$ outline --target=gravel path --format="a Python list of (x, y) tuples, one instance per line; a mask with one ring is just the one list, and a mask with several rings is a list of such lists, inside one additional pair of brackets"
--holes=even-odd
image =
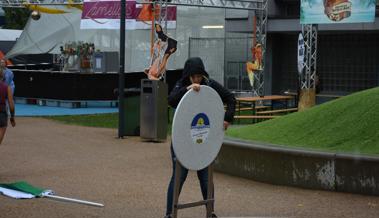
[[(166, 203), (165, 199), (167, 186), (171, 173), (171, 163), (169, 149), (169, 143), (150, 143), (141, 141), (139, 137), (131, 137), (124, 139), (116, 139), (117, 130), (111, 129), (71, 126), (40, 118), (18, 118), (16, 128), (8, 128), (4, 141), (0, 148), (0, 183), (13, 182), (20, 180), (24, 180), (36, 186), (52, 189), (58, 195), (103, 203), (105, 208), (98, 208), (82, 205), (51, 200), (44, 198), (25, 200), (15, 200), (0, 195), (0, 218), (72, 218), (95, 217), (116, 218), (120, 217), (129, 218), (158, 218), (163, 217)], [(379, 197), (301, 189), (290, 187), (269, 185), (218, 173), (215, 173), (216, 211), (219, 217), (283, 217), (326, 218), (333, 217), (370, 218), (379, 217)], [(185, 202), (200, 200), (201, 196), (196, 174), (191, 171), (184, 186), (180, 201)], [(184, 218), (205, 217), (205, 211), (203, 207), (179, 210), (179, 217)]]

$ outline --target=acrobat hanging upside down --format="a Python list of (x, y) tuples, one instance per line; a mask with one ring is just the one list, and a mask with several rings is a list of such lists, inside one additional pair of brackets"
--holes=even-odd
[(156, 23), (155, 26), (156, 33), (158, 37), (154, 44), (153, 51), (151, 58), (150, 68), (145, 69), (145, 72), (150, 80), (158, 80), (163, 77), (164, 74), (166, 70), (166, 66), (169, 58), (177, 49), (177, 41), (174, 39), (169, 37), (164, 33), (161, 25)]
[(254, 86), (254, 75), (255, 71), (261, 70), (263, 69), (262, 64), (262, 48), (261, 44), (258, 43), (252, 48), (253, 60), (252, 62), (247, 62), (246, 65), (246, 70), (248, 74), (249, 80), (252, 87)]

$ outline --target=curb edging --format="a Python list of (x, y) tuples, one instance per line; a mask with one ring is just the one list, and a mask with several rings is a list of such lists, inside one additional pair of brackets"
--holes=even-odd
[(269, 144), (230, 139), (225, 139), (214, 165), (217, 171), (258, 181), (279, 185), (283, 185), (294, 186), (303, 188), (316, 189), (372, 195), (379, 195), (379, 157), (360, 155), (355, 155), (323, 152), (281, 147)]

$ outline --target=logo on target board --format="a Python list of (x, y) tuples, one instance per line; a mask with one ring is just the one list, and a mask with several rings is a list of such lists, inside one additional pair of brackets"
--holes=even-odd
[(201, 144), (205, 142), (209, 133), (210, 127), (209, 119), (207, 115), (203, 113), (198, 113), (193, 119), (191, 123), (191, 136), (195, 144)]

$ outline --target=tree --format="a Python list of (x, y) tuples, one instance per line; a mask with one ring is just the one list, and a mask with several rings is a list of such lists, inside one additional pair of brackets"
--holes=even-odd
[(30, 15), (31, 11), (25, 8), (8, 8), (4, 7), (3, 9), (5, 13), (5, 24), (3, 28), (8, 29), (17, 29), (22, 30), (26, 24)]

